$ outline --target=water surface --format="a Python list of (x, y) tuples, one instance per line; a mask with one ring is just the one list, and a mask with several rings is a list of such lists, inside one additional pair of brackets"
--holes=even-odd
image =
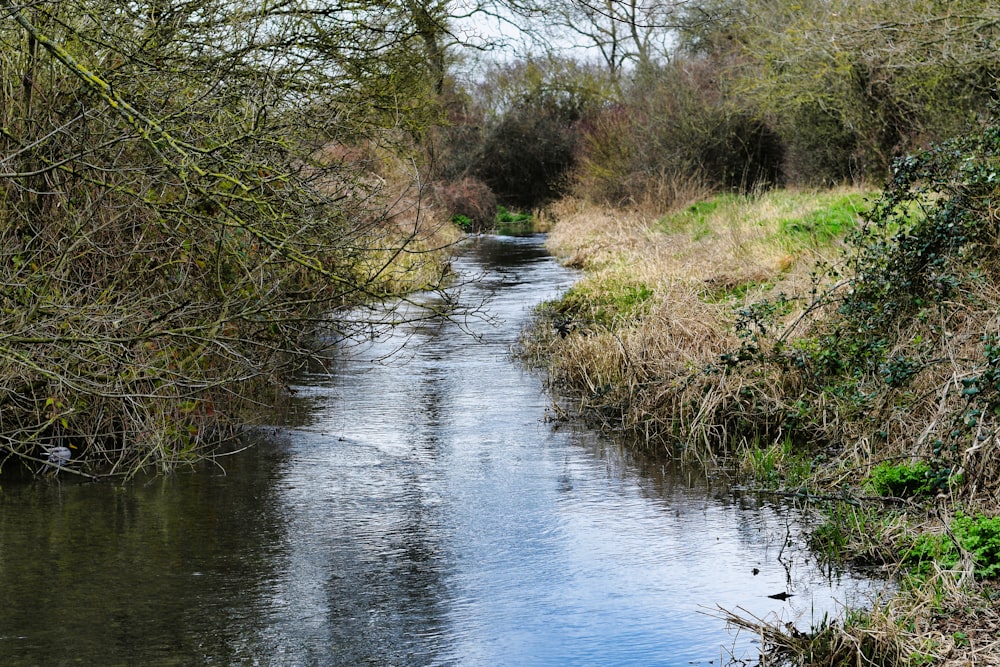
[[(730, 635), (714, 611), (721, 607), (795, 622), (803, 629), (846, 603), (862, 603), (866, 583), (819, 568), (798, 539), (805, 516), (791, 508), (746, 496), (660, 463), (631, 457), (614, 444), (583, 429), (547, 422), (548, 397), (539, 378), (510, 359), (509, 351), (535, 304), (568, 288), (575, 276), (544, 254), (539, 237), (478, 239), (456, 267), (482, 280), (463, 289), (466, 304), (487, 298), (494, 321), (424, 322), (401, 328), (394, 336), (347, 349), (299, 380), (290, 410), (271, 438), (214, 468), (126, 486), (62, 484), (7, 486), (0, 495), (0, 664), (7, 665), (643, 665), (713, 664), (756, 655), (752, 637)], [(786, 590), (795, 595), (783, 603), (767, 596)]]

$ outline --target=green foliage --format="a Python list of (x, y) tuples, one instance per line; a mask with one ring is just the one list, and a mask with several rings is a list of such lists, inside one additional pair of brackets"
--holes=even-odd
[(841, 521), (827, 520), (818, 526), (809, 533), (809, 542), (812, 549), (830, 560), (839, 560), (849, 544), (850, 536), (844, 525)]
[(875, 492), (882, 496), (899, 497), (907, 497), (934, 494), (939, 488), (939, 480), (928, 463), (924, 461), (911, 464), (907, 463), (895, 464), (887, 462), (878, 465), (872, 471), (870, 481)]
[(640, 317), (645, 313), (654, 295), (653, 289), (642, 283), (633, 283), (622, 280), (610, 280), (597, 285), (583, 283), (570, 288), (559, 301), (555, 311), (574, 320), (596, 323), (609, 326), (619, 321)]
[(767, 358), (776, 351), (780, 352), (780, 344), (777, 350), (772, 344), (775, 333), (783, 316), (789, 313), (793, 305), (786, 295), (780, 294), (773, 298), (760, 300), (737, 309), (734, 328), (741, 345), (738, 350), (721, 354), (721, 361), (727, 366), (734, 367), (746, 362), (757, 362)]
[(498, 225), (504, 225), (530, 223), (533, 221), (533, 217), (530, 213), (518, 212), (512, 212), (503, 206), (498, 206), (495, 220)]
[(976, 576), (991, 579), (1000, 576), (1000, 517), (972, 516), (957, 514), (951, 523), (950, 528), (954, 541), (948, 534), (923, 534), (917, 537), (904, 554), (904, 560), (917, 574), (925, 574), (929, 572), (931, 563), (936, 562), (946, 569), (954, 568), (960, 561), (961, 557), (955, 541), (966, 551), (972, 554)]
[[(808, 315), (823, 313), (809, 335), (786, 342), (779, 333), (780, 299), (760, 302), (738, 311), (736, 326), (741, 348), (722, 357), (727, 364), (772, 363), (798, 375), (810, 386), (809, 396), (837, 396), (839, 419), (863, 418), (885, 408), (889, 392), (905, 393), (928, 368), (940, 363), (940, 341), (949, 341), (949, 322), (985, 305), (972, 296), (997, 277), (996, 226), (996, 196), (1000, 175), (1000, 129), (991, 122), (976, 132), (897, 161), (892, 179), (872, 207), (862, 211), (864, 223), (848, 234), (844, 263), (820, 268)], [(996, 432), (1000, 418), (1000, 338), (989, 331), (983, 335), (977, 356), (966, 355), (972, 367), (961, 372), (961, 406), (951, 401), (939, 438), (927, 440), (932, 450), (930, 463), (940, 489), (959, 463), (960, 452)], [(830, 237), (850, 228), (861, 202), (856, 198), (846, 198), (783, 227), (785, 235)], [(823, 281), (834, 286), (828, 290), (818, 288)]]
[(743, 459), (754, 481), (766, 488), (795, 488), (804, 482), (808, 477), (812, 468), (812, 463), (809, 457), (796, 447), (790, 438), (786, 438), (766, 446), (756, 442), (749, 447)]
[[(867, 216), (868, 222), (848, 239), (852, 249), (848, 264), (851, 289), (838, 299), (836, 320), (823, 336), (819, 348), (836, 363), (814, 357), (807, 362), (816, 373), (880, 377), (889, 387), (905, 388), (931, 361), (926, 341), (945, 335), (940, 326), (962, 308), (962, 294), (972, 292), (994, 260), (993, 204), (1000, 172), (1000, 130), (992, 123), (977, 133), (946, 143), (896, 162), (893, 179)], [(988, 417), (992, 420), (1000, 411), (1000, 350), (991, 334), (982, 340), (982, 359), (975, 374), (963, 378), (964, 413), (957, 415), (948, 446), (954, 451), (956, 442)], [(907, 353), (892, 352), (899, 331), (911, 332)], [(940, 446), (936, 454), (947, 453)]]
[(461, 214), (457, 214), (452, 217), (451, 221), (461, 230), (467, 232), (471, 231), (473, 227), (473, 221), (467, 216)]
[(933, 534), (922, 534), (913, 541), (912, 545), (905, 550), (902, 559), (916, 574), (921, 575), (929, 574), (933, 563), (939, 563), (946, 568), (955, 566), (959, 560), (959, 554), (953, 543), (946, 535)]
[(993, 578), (1000, 576), (1000, 517), (986, 517), (981, 515), (976, 517), (964, 516), (958, 516), (953, 523), (953, 529), (959, 541), (965, 549), (973, 554), (976, 565), (976, 572), (980, 577)]
[(534, 231), (535, 220), (533, 214), (522, 212), (512, 212), (499, 205), (495, 218), (495, 225), (498, 233), (508, 235), (512, 235), (529, 234)]
[(878, 565), (897, 561), (897, 547), (884, 537), (898, 519), (898, 514), (887, 508), (854, 504), (846, 502), (838, 502), (825, 509), (822, 523), (809, 533), (809, 546), (831, 562), (842, 561), (848, 554), (852, 561), (860, 565)]

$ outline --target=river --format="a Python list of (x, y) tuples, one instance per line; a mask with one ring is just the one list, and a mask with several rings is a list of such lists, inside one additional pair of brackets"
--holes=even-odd
[[(715, 665), (756, 656), (754, 637), (731, 635), (717, 613), (719, 607), (797, 623), (801, 629), (868, 598), (870, 582), (820, 567), (800, 539), (806, 515), (786, 505), (738, 493), (694, 473), (630, 455), (618, 445), (582, 428), (547, 421), (550, 400), (539, 377), (510, 358), (509, 351), (536, 304), (565, 290), (576, 277), (545, 254), (540, 237), (484, 237), (471, 242), (455, 267), (478, 280), (462, 289), (466, 304), (488, 299), (489, 320), (415, 322), (368, 344), (350, 346), (298, 381), (288, 411), (252, 449), (203, 469), (119, 485), (64, 482), (9, 483), (0, 494), (0, 665), (165, 665), (592, 666)], [(767, 596), (786, 591), (794, 595), (783, 602)]]

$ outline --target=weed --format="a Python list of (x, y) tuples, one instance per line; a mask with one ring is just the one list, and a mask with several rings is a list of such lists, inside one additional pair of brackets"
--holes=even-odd
[(926, 575), (936, 565), (946, 570), (954, 569), (962, 561), (962, 551), (972, 555), (975, 575), (981, 578), (992, 579), (1000, 576), (1000, 517), (970, 516), (958, 513), (951, 522), (949, 534), (925, 533), (917, 536), (903, 555), (903, 561), (909, 565), (917, 575)]
[(464, 232), (470, 232), (473, 228), (473, 221), (467, 216), (461, 214), (457, 214), (452, 217), (451, 222)]
[(495, 218), (495, 225), (498, 233), (502, 234), (515, 236), (521, 234), (529, 233), (533, 231), (535, 222), (534, 216), (529, 213), (519, 212), (513, 212), (501, 205), (497, 207), (497, 212)]
[(896, 561), (898, 557), (898, 543), (905, 532), (903, 514), (887, 508), (852, 504), (847, 502), (839, 502), (830, 506), (824, 513), (824, 521), (809, 534), (810, 547), (830, 562), (848, 560), (860, 565), (882, 565)]
[(531, 214), (520, 212), (512, 212), (503, 206), (502, 205), (497, 207), (496, 222), (499, 224), (524, 223), (529, 223), (533, 219)]
[(972, 553), (974, 557), (977, 575), (986, 578), (994, 578), (1000, 575), (1000, 517), (986, 517), (981, 515), (974, 517), (960, 515), (956, 517), (952, 524), (952, 529), (963, 548)]
[(767, 445), (763, 445), (759, 442), (749, 443), (739, 458), (744, 463), (744, 468), (756, 482), (766, 488), (796, 488), (810, 476), (812, 465), (810, 458), (795, 447), (791, 439), (787, 437)]
[(887, 462), (878, 465), (872, 470), (870, 482), (875, 492), (882, 496), (899, 497), (925, 496), (932, 494), (938, 490), (937, 479), (934, 475), (930, 465), (924, 461), (913, 463), (894, 464)]

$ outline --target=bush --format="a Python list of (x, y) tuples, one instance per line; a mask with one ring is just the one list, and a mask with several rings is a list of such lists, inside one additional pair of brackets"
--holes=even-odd
[(454, 221), (455, 216), (464, 218), (469, 221), (467, 227), (462, 227), (466, 231), (477, 231), (490, 228), (493, 223), (493, 217), (497, 207), (496, 197), (491, 189), (482, 181), (472, 178), (464, 178), (454, 182), (436, 184), (433, 189), (433, 195), (436, 205), (443, 209)]
[(929, 464), (923, 461), (912, 464), (900, 464), (882, 463), (874, 468), (871, 475), (871, 485), (880, 496), (897, 497), (907, 497), (930, 494), (937, 490), (937, 485)]
[(576, 173), (580, 195), (596, 203), (616, 206), (641, 204), (653, 195), (659, 198), (660, 208), (672, 206), (675, 201), (663, 200), (664, 195), (689, 192), (692, 178), (711, 189), (747, 192), (782, 182), (783, 147), (780, 138), (768, 125), (749, 111), (732, 105), (719, 85), (717, 65), (709, 61), (680, 61), (661, 69), (646, 72), (624, 96), (623, 104), (608, 107), (581, 127), (583, 135), (579, 168)]
[(783, 116), (779, 130), (785, 146), (785, 155), (783, 170), (788, 182), (806, 186), (829, 186), (841, 184), (863, 182), (869, 171), (873, 171), (881, 179), (883, 172), (881, 168), (872, 169), (866, 164), (861, 151), (861, 139), (856, 133), (845, 126), (842, 120), (816, 105), (804, 105)]
[(486, 183), (504, 205), (527, 209), (537, 208), (565, 194), (570, 172), (576, 162), (579, 136), (577, 125), (607, 102), (609, 93), (609, 78), (598, 69), (571, 59), (549, 57), (515, 62), (493, 67), (484, 75), (482, 84), (470, 92), (470, 100), (460, 114), (453, 114), (455, 125), (447, 131), (447, 145), (438, 148), (439, 155), (451, 156), (453, 164), (443, 164), (438, 167), (443, 178), (471, 175)]
[(481, 159), (475, 170), (478, 177), (495, 192), (499, 201), (515, 206), (527, 208), (537, 207), (558, 197), (564, 192), (567, 174), (575, 163), (576, 137), (568, 120), (539, 100), (529, 100), (512, 110), (488, 132), (483, 145)]
[(918, 536), (904, 555), (904, 561), (911, 565), (918, 573), (927, 573), (930, 562), (937, 562), (945, 568), (954, 568), (961, 562), (961, 555), (955, 543), (956, 540), (963, 550), (972, 554), (976, 576), (991, 579), (1000, 576), (1000, 517), (988, 517), (981, 515), (974, 517), (958, 514), (951, 523), (950, 529), (955, 541), (949, 535), (933, 534), (925, 534)]
[[(767, 374), (795, 392), (778, 398), (789, 405), (787, 425), (816, 430), (816, 439), (844, 445), (845, 456), (856, 456), (857, 464), (899, 456), (922, 458), (930, 468), (877, 469), (873, 480), (882, 494), (903, 495), (930, 493), (947, 488), (950, 493), (991, 497), (1000, 480), (996, 441), (1000, 434), (1000, 318), (1000, 208), (997, 204), (1000, 178), (1000, 126), (993, 120), (965, 136), (898, 160), (883, 193), (863, 215), (864, 222), (848, 236), (843, 261), (818, 266), (810, 295), (801, 301), (780, 295), (745, 306), (736, 313), (736, 331), (742, 346), (722, 357), (727, 369), (746, 368), (745, 373)], [(786, 234), (827, 233), (842, 228), (839, 214), (787, 225)], [(790, 328), (781, 310), (787, 304), (801, 314)], [(697, 221), (697, 209), (688, 216)]]

